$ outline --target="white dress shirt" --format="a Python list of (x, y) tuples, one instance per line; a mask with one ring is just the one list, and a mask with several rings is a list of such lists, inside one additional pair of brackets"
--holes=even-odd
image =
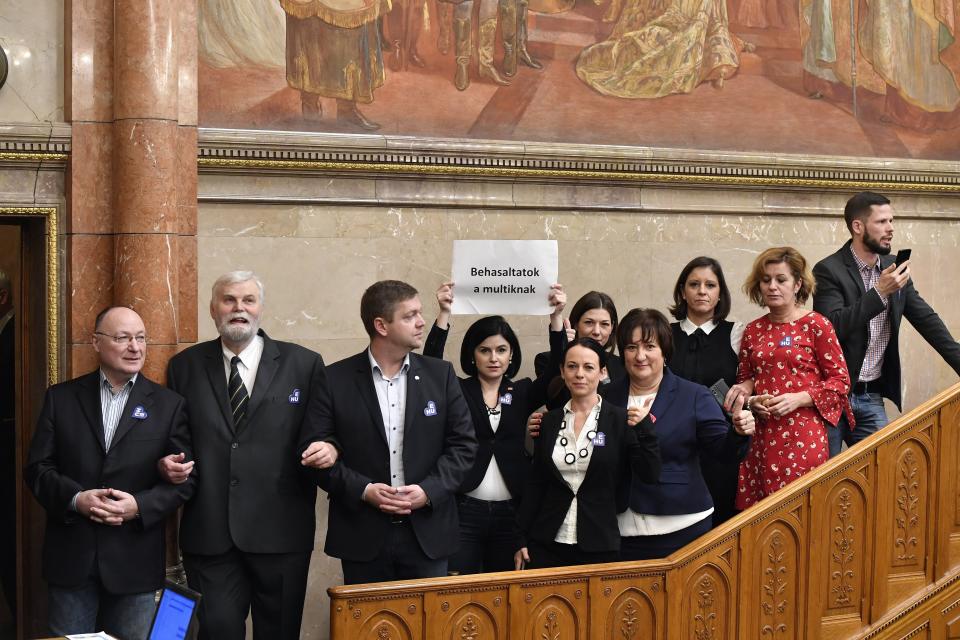
[[(687, 318), (685, 318), (678, 323), (682, 331), (687, 335), (692, 335), (698, 328), (708, 335), (718, 326), (713, 320), (709, 320), (703, 324), (698, 326)], [(744, 324), (740, 322), (735, 322), (731, 330), (731, 347), (735, 353), (739, 356), (739, 350), (745, 328)]]
[[(578, 436), (574, 435), (575, 414), (571, 408), (571, 400), (564, 405), (564, 424), (558, 434), (552, 454), (552, 460), (563, 479), (575, 495), (554, 540), (560, 544), (577, 544), (577, 521), (578, 499), (576, 495), (583, 481), (591, 459), (594, 446), (588, 434), (597, 430), (598, 420), (603, 398), (599, 398), (597, 403), (590, 412)], [(568, 464), (565, 459), (568, 453), (574, 454), (575, 460), (573, 464)], [(579, 455), (582, 450), (586, 450), (587, 454), (584, 458)], [(563, 438), (567, 439), (566, 447), (560, 443)]]
[(248, 397), (252, 397), (254, 385), (260, 361), (262, 356), (264, 343), (262, 335), (255, 335), (253, 339), (239, 354), (235, 354), (221, 342), (225, 375), (228, 386), (231, 372), (231, 361), (234, 356), (239, 356), (238, 371), (247, 392)]
[(404, 425), (407, 381), (407, 374), (410, 367), (410, 358), (408, 352), (399, 371), (391, 378), (387, 378), (383, 375), (382, 370), (369, 349), (368, 354), (373, 380), (383, 421), (390, 459), (390, 484), (394, 487), (406, 485), (403, 462)]

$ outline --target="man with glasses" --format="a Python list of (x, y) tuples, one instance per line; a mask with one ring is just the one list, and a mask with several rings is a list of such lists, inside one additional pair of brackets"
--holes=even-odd
[(111, 307), (97, 315), (92, 341), (99, 363), (98, 371), (49, 387), (30, 448), (24, 480), (48, 514), (43, 549), (43, 574), (49, 588), (48, 609), (49, 627), (55, 636), (103, 631), (120, 638), (146, 638), (154, 610), (155, 591), (162, 586), (165, 574), (165, 521), (194, 491), (193, 479), (174, 486), (160, 478), (156, 460), (181, 451), (188, 460), (192, 459), (184, 398), (141, 375), (148, 343), (141, 316), (127, 307)]

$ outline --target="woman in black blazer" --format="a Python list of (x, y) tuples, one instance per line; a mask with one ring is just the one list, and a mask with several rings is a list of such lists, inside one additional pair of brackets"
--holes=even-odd
[[(544, 375), (533, 381), (528, 378), (511, 380), (521, 366), (521, 350), (514, 331), (502, 316), (485, 317), (472, 324), (464, 335), (460, 355), (461, 370), (469, 377), (460, 379), (461, 387), (470, 410), (479, 445), (475, 461), (460, 487), (457, 495), (460, 526), (460, 549), (449, 559), (449, 571), (455, 575), (510, 570), (514, 567), (516, 509), (527, 479), (530, 462), (525, 450), (526, 419), (545, 402), (547, 386), (559, 367), (564, 337), (562, 315), (566, 300), (561, 284), (551, 288), (549, 300), (554, 309), (550, 317), (551, 364)], [(453, 299), (452, 283), (445, 283), (436, 291), (440, 311), (424, 346), (424, 355), (442, 358), (449, 329), (449, 320)]]
[(620, 538), (617, 522), (615, 493), (618, 485), (629, 481), (631, 474), (652, 483), (660, 476), (660, 456), (652, 422), (640, 407), (628, 411), (600, 399), (598, 388), (608, 353), (591, 338), (580, 338), (566, 347), (560, 373), (572, 397), (563, 408), (550, 411), (544, 416), (540, 435), (536, 441), (533, 464), (518, 516), (521, 538), (515, 557), (516, 569), (526, 564), (532, 568), (610, 562), (619, 559)]

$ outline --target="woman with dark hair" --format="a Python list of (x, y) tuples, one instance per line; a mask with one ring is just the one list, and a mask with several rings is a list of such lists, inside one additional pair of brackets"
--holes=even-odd
[[(460, 366), (466, 377), (460, 379), (461, 388), (470, 410), (479, 444), (474, 464), (458, 490), (458, 510), (460, 521), (460, 550), (449, 560), (449, 571), (460, 574), (512, 570), (516, 548), (516, 509), (527, 479), (530, 463), (524, 448), (527, 416), (545, 402), (547, 384), (559, 368), (564, 338), (562, 313), (567, 299), (561, 285), (553, 285), (548, 299), (554, 308), (550, 318), (550, 336), (552, 367), (548, 366), (546, 374), (532, 381), (528, 378), (512, 380), (521, 366), (522, 352), (515, 333), (502, 316), (489, 316), (476, 321), (467, 330), (460, 350)], [(442, 358), (449, 329), (449, 321), (453, 300), (453, 283), (445, 283), (436, 291), (440, 311), (424, 346), (424, 355)]]
[(620, 487), (618, 494), (618, 522), (621, 535), (621, 560), (639, 560), (665, 557), (710, 530), (714, 504), (701, 473), (700, 458), (704, 456), (736, 459), (745, 451), (754, 428), (754, 418), (750, 412), (743, 410), (741, 400), (733, 408), (732, 426), (707, 388), (674, 375), (665, 363), (673, 354), (673, 334), (667, 319), (658, 311), (651, 309), (632, 309), (622, 320), (616, 337), (627, 372), (626, 378), (612, 384), (605, 390), (604, 399), (611, 404), (648, 411), (660, 445), (661, 471), (657, 478), (651, 479), (637, 475)]
[(535, 445), (533, 464), (518, 515), (521, 540), (515, 555), (515, 567), (520, 570), (525, 565), (536, 568), (617, 561), (619, 555), (620, 539), (617, 523), (616, 488), (632, 476), (653, 482), (660, 475), (660, 457), (652, 420), (642, 408), (626, 409), (601, 399), (597, 389), (609, 353), (591, 338), (580, 338), (566, 346), (560, 374), (572, 397), (563, 408), (550, 411), (543, 417), (542, 432)]
[[(592, 338), (611, 356), (615, 355), (618, 316), (615, 304), (608, 294), (596, 291), (590, 291), (582, 296), (573, 306), (568, 321), (563, 322), (569, 340), (585, 337)], [(561, 380), (558, 376), (552, 381), (548, 390), (547, 409), (559, 408), (570, 398), (569, 393)], [(613, 380), (619, 379), (625, 373), (620, 358), (608, 357), (604, 374), (601, 378), (601, 387)], [(549, 354), (545, 352), (537, 355), (535, 359), (535, 372), (539, 377), (549, 362)]]
[[(690, 261), (682, 270), (676, 282), (673, 294), (674, 304), (669, 311), (677, 321), (671, 324), (674, 344), (673, 354), (668, 360), (670, 370), (678, 376), (710, 388), (721, 379), (731, 388), (736, 382), (739, 348), (745, 325), (725, 320), (731, 308), (731, 297), (720, 263), (711, 257), (700, 256)], [(701, 470), (714, 502), (712, 521), (714, 528), (736, 514), (735, 502), (738, 479), (739, 460), (700, 455)]]

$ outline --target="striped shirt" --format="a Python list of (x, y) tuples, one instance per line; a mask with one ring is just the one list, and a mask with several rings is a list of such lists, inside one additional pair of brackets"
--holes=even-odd
[[(884, 310), (872, 318), (869, 323), (869, 339), (863, 363), (858, 377), (858, 381), (868, 382), (878, 380), (881, 376), (884, 353), (891, 336), (887, 297), (879, 296), (884, 305)], [(865, 293), (876, 287), (882, 270), (879, 257), (873, 266), (862, 261), (851, 246), (851, 252), (864, 284)]]
[(137, 374), (124, 384), (118, 392), (114, 393), (112, 386), (101, 369), (100, 374), (100, 396), (105, 449), (109, 451), (114, 435), (131, 392), (137, 378)]

